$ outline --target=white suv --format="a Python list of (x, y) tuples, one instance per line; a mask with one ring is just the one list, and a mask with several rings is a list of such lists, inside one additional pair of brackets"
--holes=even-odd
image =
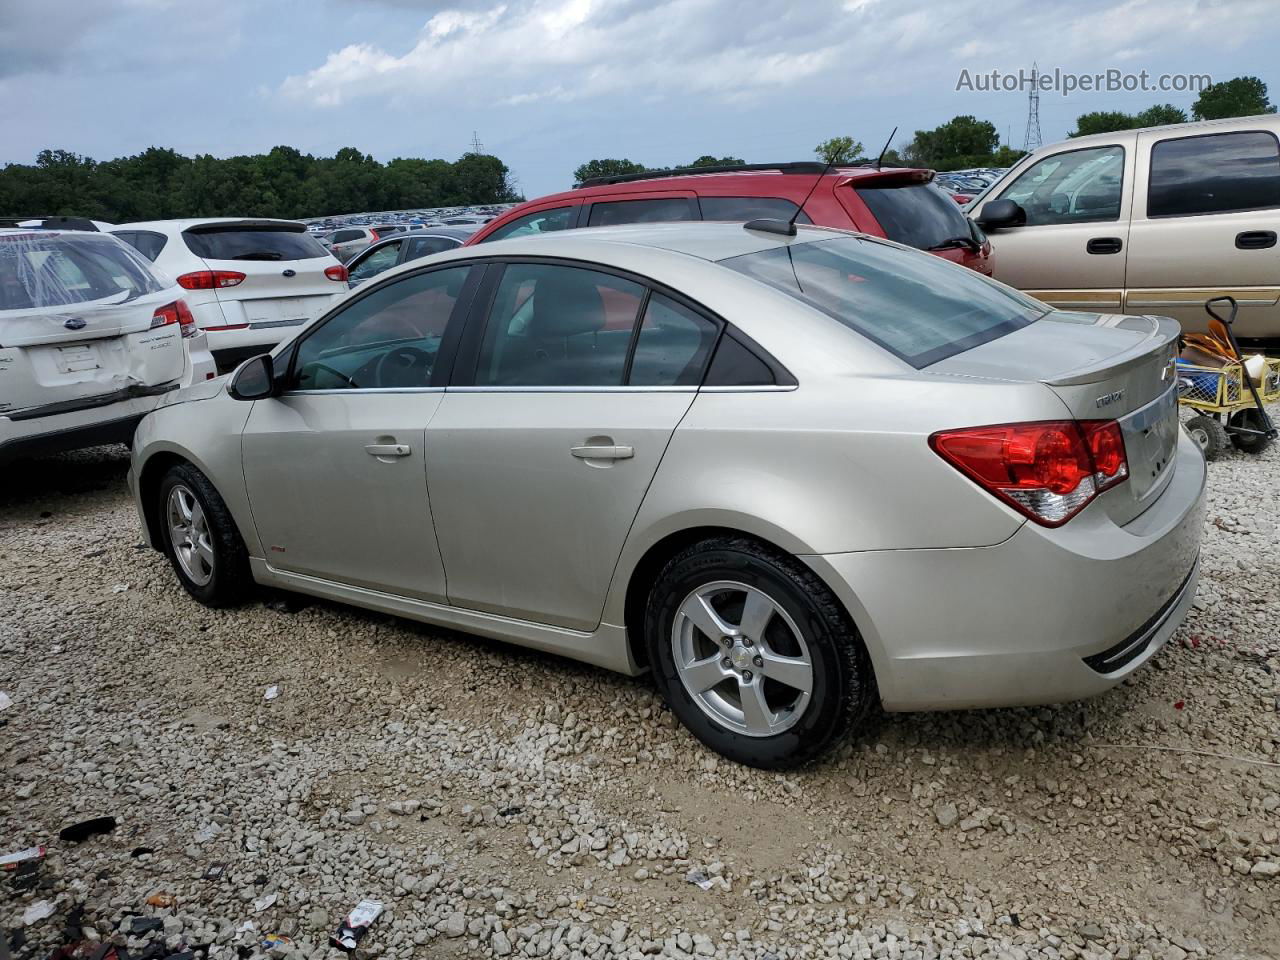
[(347, 270), (308, 231), (304, 224), (285, 220), (213, 218), (143, 222), (118, 225), (111, 233), (130, 244), (179, 283), (199, 327), (208, 334), (211, 348), (220, 368), (229, 368), (247, 357), (270, 350), (293, 329), (322, 312), (336, 296), (347, 291)]
[(110, 442), (130, 442), (139, 419), (156, 407), (163, 394), (216, 376), (213, 359), (178, 286), (155, 275), (138, 253), (108, 234), (75, 231), (0, 229), (0, 461)]

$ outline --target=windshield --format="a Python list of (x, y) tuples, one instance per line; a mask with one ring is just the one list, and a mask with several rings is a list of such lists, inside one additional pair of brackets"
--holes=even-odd
[(54, 235), (26, 233), (14, 235), (0, 235), (0, 311), (61, 306), (110, 299), (119, 304), (164, 289), (137, 252), (118, 240), (103, 234)]
[(1049, 312), (1048, 306), (969, 270), (933, 257), (914, 254), (865, 238), (841, 237), (810, 243), (797, 243), (723, 260), (723, 264), (778, 289), (823, 312), (919, 369), (1023, 327)]
[(890, 240), (924, 250), (929, 250), (956, 240), (963, 240), (971, 236), (967, 218), (953, 199), (934, 184), (914, 184), (902, 186), (867, 186), (856, 189), (859, 197), (869, 208)]
[(206, 260), (257, 260), (274, 261), (312, 259), (330, 256), (329, 252), (313, 237), (304, 230), (291, 230), (287, 228), (258, 228), (230, 225), (226, 228), (210, 227), (185, 231), (182, 236), (191, 252)]

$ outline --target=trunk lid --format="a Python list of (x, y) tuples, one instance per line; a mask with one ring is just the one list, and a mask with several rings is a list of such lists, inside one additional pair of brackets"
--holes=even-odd
[(932, 365), (930, 372), (1013, 381), (1040, 381), (1059, 398), (1075, 420), (1118, 420), (1124, 437), (1130, 478), (1102, 497), (1112, 518), (1122, 524), (1143, 512), (1171, 480), (1179, 429), (1175, 366), (1180, 328), (1177, 322), (1165, 317), (1094, 314), (1056, 311), (1017, 331)]

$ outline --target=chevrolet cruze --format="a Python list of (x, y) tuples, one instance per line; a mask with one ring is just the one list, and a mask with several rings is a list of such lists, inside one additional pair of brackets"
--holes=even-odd
[(672, 710), (706, 745), (744, 764), (782, 768), (812, 759), (855, 728), (866, 711), (962, 708), (1066, 701), (1107, 690), (1152, 657), (1178, 627), (1195, 593), (1205, 480), (1203, 457), (1179, 427), (1172, 365), (1179, 326), (1166, 318), (1060, 312), (983, 276), (882, 239), (760, 220), (751, 224), (691, 223), (587, 229), (458, 249), (393, 269), (345, 297), (271, 354), (246, 361), (232, 377), (179, 392), (141, 424), (129, 476), (146, 533), (194, 599), (216, 607), (242, 602), (260, 585), (305, 593), (534, 647), (631, 674), (648, 670)]

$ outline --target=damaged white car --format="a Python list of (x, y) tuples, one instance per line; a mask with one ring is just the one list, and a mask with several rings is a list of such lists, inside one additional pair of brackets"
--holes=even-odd
[(112, 442), (130, 443), (138, 420), (155, 407), (164, 393), (216, 376), (214, 361), (177, 284), (159, 276), (135, 250), (108, 234), (77, 231), (0, 229), (0, 464), (22, 457)]

